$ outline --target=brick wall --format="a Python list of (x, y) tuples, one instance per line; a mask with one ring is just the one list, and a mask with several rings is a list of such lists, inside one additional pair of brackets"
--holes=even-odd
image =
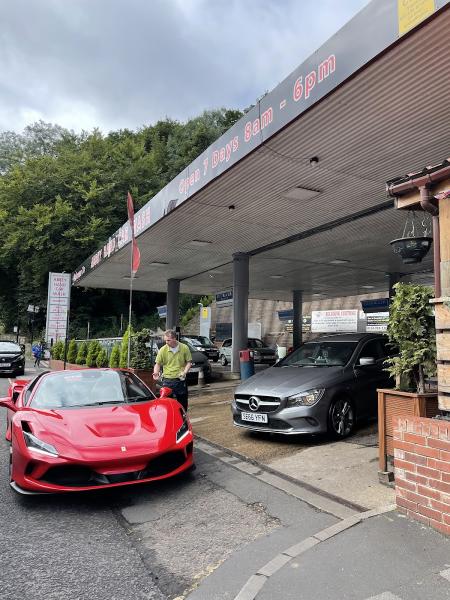
[(436, 529), (450, 536), (450, 422), (436, 420), (418, 417), (394, 417), (393, 422), (396, 500), (398, 509), (410, 517)]

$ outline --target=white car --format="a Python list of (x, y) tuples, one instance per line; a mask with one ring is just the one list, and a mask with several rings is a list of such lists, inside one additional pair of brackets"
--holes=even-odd
[[(254, 362), (260, 364), (267, 364), (271, 365), (275, 363), (277, 359), (277, 355), (275, 350), (264, 345), (261, 339), (254, 338), (248, 338), (247, 343), (247, 348), (253, 350)], [(231, 362), (232, 352), (232, 339), (230, 338), (224, 340), (222, 345), (219, 350), (219, 362), (224, 366)]]

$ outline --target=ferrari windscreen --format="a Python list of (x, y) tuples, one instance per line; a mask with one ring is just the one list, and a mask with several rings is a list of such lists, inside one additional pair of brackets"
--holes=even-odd
[(43, 378), (36, 390), (31, 403), (34, 408), (49, 409), (56, 409), (70, 407), (76, 407), (97, 406), (107, 404), (146, 401), (154, 398), (152, 392), (130, 373), (107, 370), (86, 370), (76, 371), (64, 371), (50, 374)]

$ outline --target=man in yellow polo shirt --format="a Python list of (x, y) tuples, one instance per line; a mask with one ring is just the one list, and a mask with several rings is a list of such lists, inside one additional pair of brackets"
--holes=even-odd
[(192, 357), (188, 346), (178, 341), (174, 330), (167, 330), (164, 334), (165, 345), (160, 348), (156, 358), (153, 373), (154, 380), (158, 380), (163, 368), (163, 376), (162, 385), (172, 388), (173, 395), (186, 411), (188, 407), (188, 391), (186, 381), (186, 376), (192, 365)]

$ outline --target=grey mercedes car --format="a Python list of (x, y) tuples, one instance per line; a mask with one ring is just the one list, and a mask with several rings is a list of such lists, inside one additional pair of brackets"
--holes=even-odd
[(384, 334), (366, 334), (356, 333), (328, 335), (303, 344), (272, 367), (251, 377), (236, 388), (232, 408), (234, 425), (256, 431), (284, 434), (315, 434), (327, 432), (337, 439), (351, 435), (357, 420), (377, 416), (377, 387), (392, 387), (393, 382), (385, 370), (384, 360), (394, 352)]

